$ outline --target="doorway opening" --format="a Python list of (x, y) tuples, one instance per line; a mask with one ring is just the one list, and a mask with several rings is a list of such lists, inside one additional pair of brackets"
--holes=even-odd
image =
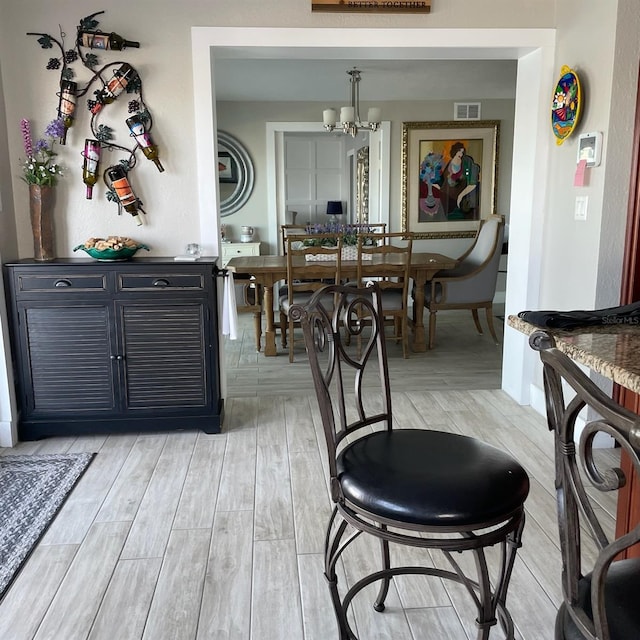
[[(216, 146), (214, 132), (217, 128), (215, 108), (215, 60), (219, 57), (239, 56), (247, 58), (266, 57), (289, 59), (311, 58), (362, 59), (448, 60), (503, 59), (517, 60), (516, 113), (514, 132), (510, 225), (510, 241), (511, 257), (507, 282), (506, 312), (535, 307), (539, 296), (540, 248), (544, 234), (543, 224), (534, 224), (535, 212), (542, 210), (546, 194), (545, 160), (549, 150), (549, 137), (541, 133), (547, 126), (548, 94), (545, 79), (553, 75), (555, 29), (501, 29), (498, 38), (495, 29), (291, 29), (273, 28), (195, 27), (191, 29), (194, 77), (195, 127), (198, 132), (197, 159), (199, 175), (198, 188), (201, 216), (201, 240), (216, 251), (220, 242), (217, 193), (207, 176), (213, 174)], [(502, 387), (519, 402), (527, 405), (534, 372), (534, 356), (518, 336), (506, 331), (504, 342)]]

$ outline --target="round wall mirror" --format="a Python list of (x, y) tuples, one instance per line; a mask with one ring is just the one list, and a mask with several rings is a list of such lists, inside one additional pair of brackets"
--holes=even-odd
[(250, 156), (242, 144), (228, 133), (218, 131), (217, 135), (218, 145), (218, 173), (220, 200), (220, 216), (227, 216), (239, 210), (247, 201), (252, 191), (254, 182), (254, 170)]

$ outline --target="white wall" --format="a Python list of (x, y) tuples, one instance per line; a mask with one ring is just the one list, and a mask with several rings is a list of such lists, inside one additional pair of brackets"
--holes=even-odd
[[(577, 131), (561, 145), (552, 144), (548, 154), (548, 189), (543, 206), (534, 214), (534, 223), (545, 229), (539, 249), (540, 272), (538, 309), (586, 309), (613, 306), (619, 303), (634, 116), (640, 54), (640, 14), (636, 0), (618, 0), (618, 16), (610, 3), (573, 1), (558, 3), (557, 15), (558, 33), (555, 63), (558, 77), (561, 66), (567, 65), (576, 70), (581, 80), (585, 106)], [(588, 185), (581, 187), (573, 187), (576, 164), (578, 133), (597, 131), (604, 132), (602, 166), (588, 170)], [(536, 354), (526, 352), (526, 340), (511, 329), (506, 329), (505, 347), (518, 343), (525, 344), (525, 363), (511, 363), (530, 370), (533, 383), (529, 391), (520, 390), (541, 413), (544, 409), (541, 368)], [(574, 220), (575, 197), (588, 196), (587, 221)], [(513, 369), (508, 365), (503, 372), (503, 383), (506, 389), (513, 384)], [(506, 313), (513, 313), (531, 307), (526, 300), (517, 306), (511, 305)], [(611, 383), (592, 376), (606, 390), (611, 389)], [(507, 300), (513, 301), (507, 284)], [(555, 79), (547, 81), (551, 90)], [(519, 250), (511, 242), (510, 251)], [(549, 128), (542, 134), (551, 135)]]
[[(225, 0), (186, 0), (178, 4), (167, 0), (112, 0), (100, 20), (100, 28), (141, 41), (141, 49), (100, 54), (101, 61), (127, 59), (138, 69), (143, 80), (145, 99), (154, 116), (153, 136), (160, 147), (165, 173), (159, 174), (153, 164), (143, 159), (132, 175), (134, 187), (149, 214), (147, 227), (138, 230), (127, 216), (117, 216), (117, 206), (104, 199), (104, 188), (97, 188), (93, 201), (85, 201), (81, 178), (81, 148), (88, 131), (88, 113), (81, 99), (77, 112), (77, 120), (69, 135), (69, 145), (61, 151), (61, 159), (69, 171), (58, 193), (56, 213), (57, 251), (60, 256), (72, 256), (72, 248), (90, 236), (110, 234), (132, 235), (152, 247), (152, 255), (171, 255), (181, 252), (186, 243), (196, 239), (200, 218), (195, 151), (200, 133), (193, 128), (193, 87), (190, 30), (192, 26), (244, 26), (278, 25), (283, 27), (476, 28), (524, 27), (531, 28), (552, 26), (554, 1), (544, 0), (534, 3), (523, 0), (517, 12), (510, 0), (492, 0), (470, 6), (467, 0), (450, 0), (427, 15), (396, 15), (311, 13), (309, 0), (284, 0), (267, 4), (258, 0), (244, 0), (241, 7)], [(58, 36), (58, 24), (70, 35), (82, 17), (92, 11), (70, 0), (43, 3), (39, 0), (26, 0), (19, 2), (3, 3), (3, 18), (0, 28), (0, 59), (18, 62), (4, 66), (3, 83), (12, 89), (7, 99), (7, 123), (15, 202), (19, 255), (25, 257), (32, 255), (26, 186), (20, 182), (16, 163), (22, 152), (18, 124), (21, 117), (33, 119), (35, 130), (40, 131), (55, 116), (58, 73), (45, 69), (50, 52), (41, 49), (35, 38), (26, 36), (26, 32), (43, 32)], [(117, 137), (128, 142), (122, 99), (105, 109), (104, 122), (116, 128)], [(74, 64), (81, 83), (90, 77), (81, 64)]]
[[(0, 286), (0, 446), (9, 446), (15, 441), (16, 433), (16, 421), (15, 402), (9, 342), (9, 332), (7, 315), (4, 300), (4, 289)], [(15, 243), (15, 221), (13, 209), (13, 201), (9, 167), (8, 163), (0, 162), (0, 263), (16, 258)], [(6, 127), (0, 126), (0, 158), (8, 157)], [(5, 108), (4, 94), (2, 80), (2, 68), (0, 64), (0, 122), (4, 122)]]
[[(310, 12), (310, 2), (246, 0), (240, 5), (224, 0), (187, 0), (177, 3), (166, 0), (111, 1), (100, 26), (141, 42), (141, 49), (121, 54), (138, 68), (143, 78), (146, 100), (154, 116), (154, 136), (160, 147), (166, 172), (159, 175), (151, 163), (136, 170), (135, 185), (149, 212), (149, 225), (138, 231), (126, 217), (117, 217), (114, 205), (106, 202), (100, 189), (93, 203), (85, 202), (80, 177), (80, 148), (87, 131), (87, 114), (80, 115), (61, 158), (70, 169), (60, 189), (56, 214), (59, 255), (71, 255), (72, 246), (89, 236), (111, 233), (133, 235), (153, 247), (154, 255), (171, 255), (182, 251), (185, 243), (205, 234), (213, 234), (215, 198), (198, 181), (198, 162), (211, 154), (211, 127), (194, 118), (194, 78), (204, 78), (199, 69), (193, 69), (191, 26), (239, 26), (246, 39), (250, 27), (273, 25), (310, 30), (325, 28), (337, 45), (345, 30), (381, 29), (434, 29), (431, 41), (440, 42), (449, 29), (485, 30), (497, 47), (516, 29), (556, 29), (557, 56), (547, 61), (549, 47), (519, 59), (519, 74), (527, 70), (527, 84), (518, 81), (515, 121), (514, 164), (528, 167), (529, 180), (514, 171), (510, 209), (519, 208), (523, 226), (510, 229), (512, 258), (507, 295), (513, 313), (533, 303), (551, 307), (569, 302), (589, 306), (617, 297), (627, 192), (634, 91), (640, 50), (638, 0), (536, 0), (489, 0), (479, 3), (457, 0), (435, 3), (431, 15), (322, 14)], [(57, 75), (44, 69), (48, 55), (26, 31), (57, 33), (58, 25), (71, 34), (84, 13), (73, 0), (21, 0), (0, 6), (0, 40), (8, 148), (1, 145), (5, 132), (0, 132), (0, 186), (4, 207), (14, 208), (19, 256), (32, 256), (26, 187), (20, 182), (17, 164), (22, 152), (18, 124), (21, 117), (31, 118), (39, 130), (55, 115)], [(575, 193), (572, 183), (575, 149), (550, 147), (549, 108), (551, 94), (561, 64), (569, 64), (580, 71), (588, 82), (587, 108), (581, 130), (602, 130), (605, 135), (604, 161), (587, 190), (590, 198), (589, 219), (581, 226), (570, 219)], [(505, 336), (506, 381), (527, 379), (534, 360), (520, 336)], [(452, 31), (448, 42), (438, 45), (444, 54), (467, 43), (461, 31)], [(0, 217), (0, 238), (12, 238), (12, 222)], [(299, 47), (305, 44), (308, 32), (296, 31)], [(509, 389), (514, 396), (523, 399), (522, 388)], [(7, 181), (4, 167), (10, 167), (11, 181)], [(546, 223), (549, 231), (539, 237)]]

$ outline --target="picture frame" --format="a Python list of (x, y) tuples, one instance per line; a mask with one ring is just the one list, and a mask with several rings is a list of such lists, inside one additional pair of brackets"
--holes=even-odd
[(575, 131), (581, 115), (583, 99), (581, 84), (577, 72), (567, 65), (563, 65), (560, 72), (560, 76), (556, 84), (553, 94), (551, 110), (551, 121), (552, 129), (557, 145), (561, 145)]
[(230, 153), (222, 151), (218, 152), (218, 177), (220, 182), (227, 183), (237, 183), (238, 179), (237, 166)]
[(402, 141), (402, 232), (413, 234), (418, 239), (461, 238), (474, 237), (482, 221), (496, 212), (499, 136), (500, 122), (496, 120), (465, 121), (403, 122)]

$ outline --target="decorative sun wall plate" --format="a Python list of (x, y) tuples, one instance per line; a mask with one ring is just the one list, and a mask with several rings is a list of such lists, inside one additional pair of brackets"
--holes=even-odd
[(561, 145), (573, 132), (578, 123), (582, 107), (583, 100), (579, 78), (574, 70), (565, 65), (561, 68), (560, 77), (555, 88), (552, 103), (551, 120), (553, 132), (556, 138), (556, 144)]

